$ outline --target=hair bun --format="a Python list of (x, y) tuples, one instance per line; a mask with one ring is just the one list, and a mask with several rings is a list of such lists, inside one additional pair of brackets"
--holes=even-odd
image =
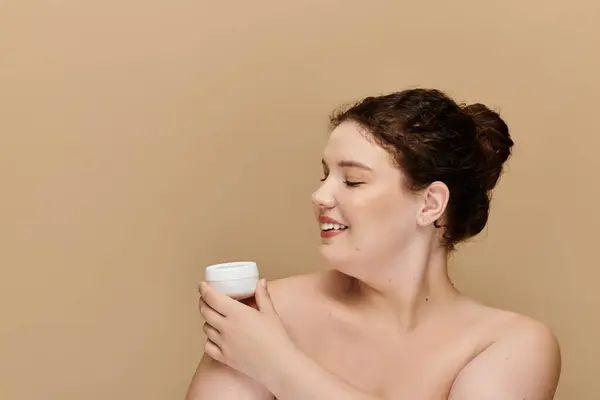
[(471, 117), (475, 124), (477, 136), (483, 156), (482, 176), (487, 190), (493, 189), (497, 183), (502, 172), (503, 165), (511, 154), (511, 149), (514, 144), (510, 136), (509, 129), (507, 125), (499, 114), (480, 103), (476, 103), (464, 107), (463, 112)]

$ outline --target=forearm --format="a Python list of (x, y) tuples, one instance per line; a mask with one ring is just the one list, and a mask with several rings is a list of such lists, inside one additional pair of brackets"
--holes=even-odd
[(320, 400), (325, 399), (348, 400), (383, 400), (372, 395), (365, 393), (326, 370), (320, 366), (298, 349), (281, 367), (278, 373), (271, 377), (270, 381), (266, 382), (269, 389), (275, 396), (278, 400)]

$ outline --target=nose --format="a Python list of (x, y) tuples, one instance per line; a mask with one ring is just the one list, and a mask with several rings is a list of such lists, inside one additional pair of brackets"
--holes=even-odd
[(329, 209), (335, 207), (335, 198), (329, 187), (325, 181), (317, 190), (313, 192), (312, 197), (312, 201), (315, 207), (322, 209)]

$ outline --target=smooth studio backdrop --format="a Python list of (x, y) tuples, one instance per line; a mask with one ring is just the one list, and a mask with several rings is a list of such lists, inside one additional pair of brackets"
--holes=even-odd
[(510, 125), (517, 146), (495, 196), (488, 230), (452, 258), (452, 273), (459, 287), (480, 300), (542, 319), (554, 329), (562, 344), (564, 362), (558, 400), (591, 400), (600, 397), (600, 350), (598, 238), (600, 215), (597, 204), (600, 136), (598, 131), (600, 7), (596, 0), (548, 1), (457, 2), (244, 1), (162, 0), (138, 1), (10, 0), (0, 3), (0, 398), (15, 400), (182, 399), (204, 343), (197, 308), (197, 285), (206, 264), (248, 258), (258, 261), (264, 275), (271, 279), (323, 268), (316, 251), (319, 241), (309, 196), (319, 183), (321, 151), (327, 137), (327, 117), (335, 107), (363, 96), (418, 86), (437, 87), (466, 102), (480, 101), (500, 111)]

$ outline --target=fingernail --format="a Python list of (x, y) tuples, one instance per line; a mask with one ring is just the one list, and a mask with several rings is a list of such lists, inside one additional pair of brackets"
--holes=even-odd
[(261, 279), (261, 285), (265, 288), (267, 287), (267, 283), (266, 279), (262, 278), (264, 279)]

